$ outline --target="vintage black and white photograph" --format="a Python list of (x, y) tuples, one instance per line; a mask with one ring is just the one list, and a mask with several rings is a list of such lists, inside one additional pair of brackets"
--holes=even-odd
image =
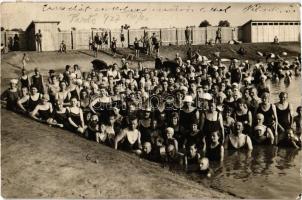
[(1, 192), (2, 198), (53, 199), (193, 199), (302, 199), (302, 178), (301, 149), (302, 143), (301, 30), (300, 5), (299, 1), (285, 2), (90, 2), (24, 2), (4, 2), (0, 5), (1, 31)]

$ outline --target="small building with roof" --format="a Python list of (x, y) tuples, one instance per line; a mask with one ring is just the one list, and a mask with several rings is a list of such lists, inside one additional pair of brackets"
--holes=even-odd
[(276, 35), (279, 41), (280, 42), (295, 42), (300, 41), (300, 21), (294, 20), (250, 20), (241, 26), (242, 30), (242, 41), (248, 43), (271, 42), (275, 41), (274, 40), (274, 39)]
[(37, 48), (36, 37), (36, 35), (40, 29), (41, 30), (42, 38), (42, 50), (45, 51), (55, 51), (59, 49), (58, 27), (59, 22), (61, 21), (32, 21), (26, 30), (28, 42), (28, 50), (33, 50), (34, 52)]

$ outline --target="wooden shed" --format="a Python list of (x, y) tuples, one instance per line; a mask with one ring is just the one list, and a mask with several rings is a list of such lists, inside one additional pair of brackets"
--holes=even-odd
[(40, 30), (41, 30), (42, 38), (42, 50), (45, 51), (55, 51), (59, 49), (58, 27), (59, 22), (60, 21), (32, 21), (26, 30), (28, 38), (28, 49), (31, 50), (35, 51), (37, 48), (36, 38), (35, 34)]
[(274, 37), (277, 36), (280, 42), (294, 42), (300, 41), (300, 21), (280, 20), (260, 20), (254, 21), (253, 19), (242, 25), (242, 36), (243, 42), (255, 43), (262, 42), (272, 42), (274, 41)]

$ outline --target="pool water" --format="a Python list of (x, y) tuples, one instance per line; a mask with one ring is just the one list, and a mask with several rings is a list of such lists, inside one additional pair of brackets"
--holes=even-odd
[[(237, 152), (225, 151), (225, 161), (221, 164), (215, 163), (211, 163), (211, 167), (214, 172), (212, 177), (208, 180), (198, 180), (198, 177), (191, 177), (202, 182), (208, 186), (243, 198), (262, 198), (277, 199), (281, 198), (292, 199), (296, 199), (298, 195), (302, 192), (302, 153), (300, 149), (289, 149), (272, 146), (255, 146), (253, 151), (250, 156), (245, 152)], [(279, 100), (278, 96), (281, 91), (287, 91), (289, 96), (288, 101), (292, 104), (295, 112), (297, 106), (301, 105), (301, 77), (293, 77), (292, 81), (289, 85), (285, 85), (282, 78), (278, 83), (270, 81), (272, 93), (272, 104)]]

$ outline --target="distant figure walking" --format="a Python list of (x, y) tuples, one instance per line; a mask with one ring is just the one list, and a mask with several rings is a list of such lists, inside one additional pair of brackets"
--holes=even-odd
[(138, 37), (135, 37), (134, 45), (135, 51), (135, 57), (138, 58), (139, 58), (140, 49), (139, 44), (140, 41), (136, 38)]
[(93, 49), (94, 57), (97, 57), (98, 47), (98, 46), (94, 40), (93, 43), (92, 42), (91, 46), (92, 51)]
[(19, 37), (18, 34), (15, 34), (14, 38), (12, 39), (14, 40), (13, 47), (14, 51), (19, 51), (20, 49), (19, 41)]
[(29, 60), (29, 58), (26, 53), (24, 53), (22, 59), (22, 69), (25, 69), (25, 67), (27, 63)]
[(218, 41), (221, 45), (222, 37), (221, 28), (219, 27), (216, 32), (215, 45), (217, 43), (217, 39)]
[(111, 42), (111, 46), (110, 44), (112, 52), (113, 53), (113, 57), (117, 56), (116, 55), (117, 49), (117, 41), (115, 37), (114, 36)]
[(156, 33), (153, 33), (152, 37), (151, 37), (153, 48), (153, 52), (154, 50), (157, 55), (159, 52), (159, 43), (158, 39), (156, 35)]
[(40, 29), (39, 29), (37, 34), (36, 32), (35, 38), (36, 36), (37, 50), (38, 52), (42, 52), (42, 34)]
[(97, 49), (102, 49), (103, 40), (102, 36), (99, 36), (97, 32), (96, 35), (94, 37), (94, 44), (96, 45)]
[(191, 32), (188, 26), (187, 26), (185, 30), (185, 33), (186, 45), (189, 45), (191, 43), (190, 40), (190, 34)]
[(121, 29), (120, 38), (122, 46), (122, 49), (124, 47), (125, 37), (124, 31), (124, 27), (122, 24)]

